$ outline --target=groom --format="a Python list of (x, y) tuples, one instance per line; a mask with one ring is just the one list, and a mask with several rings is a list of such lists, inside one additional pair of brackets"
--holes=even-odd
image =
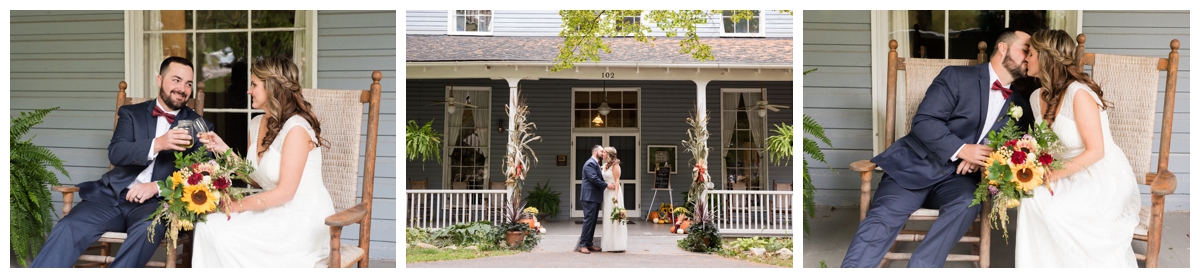
[[(190, 144), (191, 136), (186, 130), (173, 129), (177, 120), (203, 119), (185, 104), (192, 94), (193, 68), (189, 60), (178, 57), (170, 57), (163, 61), (156, 79), (159, 89), (157, 100), (123, 106), (118, 109), (119, 118), (110, 143), (108, 157), (113, 168), (96, 181), (83, 182), (77, 185), (82, 200), (54, 226), (43, 247), (32, 263), (31, 267), (71, 267), (85, 250), (106, 232), (127, 232), (127, 239), (120, 247), (109, 267), (142, 267), (149, 261), (160, 243), (165, 230), (165, 225), (157, 225), (153, 240), (148, 239), (147, 228), (151, 222), (144, 220), (160, 206), (156, 181), (166, 179), (175, 169), (175, 152), (193, 151), (202, 145), (197, 141), (191, 150), (180, 147)], [(209, 130), (213, 130), (212, 124), (205, 121)]]
[(611, 189), (615, 189), (615, 184), (607, 184), (601, 174), (600, 162), (604, 159), (603, 147), (599, 145), (595, 145), (592, 150), (592, 156), (584, 165), (582, 170), (583, 178), (580, 194), (584, 216), (584, 221), (580, 239), (577, 247), (577, 251), (584, 254), (589, 254), (593, 251), (598, 252), (602, 249), (593, 245), (593, 241), (597, 219), (603, 196), (603, 192), (606, 188)]
[(1013, 80), (1025, 76), (1024, 59), (1028, 52), (1029, 33), (1006, 29), (999, 34), (989, 63), (972, 66), (954, 66), (945, 68), (930, 85), (913, 118), (910, 134), (900, 138), (882, 153), (872, 159), (884, 172), (865, 218), (861, 222), (840, 267), (878, 267), (910, 215), (921, 207), (939, 209), (939, 216), (913, 254), (907, 267), (943, 267), (950, 250), (966, 232), (980, 211), (980, 206), (969, 206), (980, 178), (978, 174), (991, 151), (984, 140), (989, 131), (1001, 129), (1009, 120), (1009, 105), (1020, 107), (1024, 115), (1015, 123), (1023, 129), (1031, 125), (1034, 112), (1026, 99), (1019, 93), (1012, 93), (1009, 87)]

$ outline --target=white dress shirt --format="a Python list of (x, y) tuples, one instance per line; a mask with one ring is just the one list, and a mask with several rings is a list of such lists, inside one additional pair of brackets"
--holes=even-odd
[[(135, 184), (150, 182), (152, 177), (154, 166), (154, 161), (159, 153), (153, 151), (153, 145), (148, 155), (148, 165), (136, 178), (133, 182), (125, 188), (130, 188)], [(155, 138), (163, 136), (170, 128), (171, 123), (169, 123), (165, 117), (159, 116), (161, 117), (156, 117), (156, 123)], [(155, 100), (156, 106), (169, 114), (178, 116), (176, 115), (180, 112), (177, 110), (171, 111), (162, 106), (156, 98)]]
[[(977, 139), (976, 144), (981, 144), (986, 140), (986, 136), (996, 122), (1003, 105), (1006, 100), (1000, 90), (990, 89), (988, 96), (988, 107), (986, 112), (984, 125), (978, 140)], [(990, 78), (988, 84), (989, 89), (998, 80), (998, 76), (992, 67), (988, 66)], [(954, 154), (951, 158), (951, 161), (957, 161), (957, 155), (966, 144), (964, 143)], [(1005, 88), (1009, 88), (1011, 83), (1005, 86)]]

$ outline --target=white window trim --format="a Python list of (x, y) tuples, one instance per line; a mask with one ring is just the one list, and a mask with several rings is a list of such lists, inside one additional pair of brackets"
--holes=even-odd
[[(910, 26), (907, 21), (907, 10), (887, 11), (877, 11), (871, 11), (871, 56), (872, 64), (871, 68), (872, 116), (872, 145), (873, 155), (881, 153), (886, 122), (887, 67), (890, 35), (894, 30), (889, 26)], [(1067, 33), (1078, 34), (1082, 32), (1083, 10), (1069, 10), (1066, 17), (1068, 22), (1074, 20), (1073, 24), (1067, 23)], [(904, 72), (900, 72), (897, 77), (897, 107), (905, 107), (904, 99), (901, 95), (904, 91), (904, 84), (903, 80)], [(904, 58), (912, 52), (908, 50), (907, 36), (897, 36), (898, 47), (897, 52), (899, 57)], [(896, 120), (896, 133), (900, 134), (908, 129), (907, 125), (902, 127), (904, 121)]]
[(728, 33), (725, 29), (723, 22), (724, 18), (723, 14), (718, 15), (718, 19), (717, 23), (720, 30), (719, 37), (766, 37), (767, 23), (766, 18), (767, 10), (757, 10), (760, 12), (758, 18), (760, 20), (759, 27), (759, 32), (755, 33)]
[(448, 17), (447, 32), (448, 35), (459, 35), (482, 36), (489, 36), (493, 35), (495, 28), (496, 10), (488, 10), (492, 12), (491, 16), (491, 20), (489, 22), (488, 31), (456, 31), (456, 15), (455, 10), (447, 10)]
[[(637, 16), (634, 17), (637, 18), (639, 24), (643, 26), (648, 26), (646, 23), (646, 16), (648, 15), (649, 11), (650, 10), (644, 10)], [(633, 35), (629, 35), (627, 36), (615, 36), (618, 37), (634, 37)], [(655, 26), (649, 26), (652, 28)], [(621, 19), (623, 20), (624, 16)], [(653, 32), (653, 30), (650, 31)]]
[[(569, 111), (570, 126), (573, 132), (585, 132), (589, 130), (603, 130), (607, 131), (612, 130), (640, 131), (644, 117), (643, 112), (642, 91), (641, 87), (572, 87), (571, 92), (571, 107)], [(637, 95), (637, 101), (638, 107), (635, 109), (623, 109), (626, 110), (634, 110), (638, 111), (637, 122), (637, 127), (575, 127), (575, 113), (576, 109), (573, 106), (575, 102), (575, 96), (578, 91), (593, 91), (616, 92), (634, 91)]]
[[(722, 104), (718, 107), (720, 115), (717, 119), (719, 125), (723, 125), (724, 121), (720, 117), (723, 117), (728, 110), (723, 109), (724, 97), (725, 94), (756, 93), (762, 93), (762, 99), (767, 101), (767, 93), (765, 88), (720, 88), (720, 98)], [(760, 190), (768, 190), (770, 185), (765, 183), (770, 180), (768, 159), (767, 154), (763, 151), (759, 152), (760, 161), (763, 162), (760, 166)], [(763, 134), (761, 135), (762, 141), (758, 149), (765, 150), (766, 140), (770, 130), (769, 112), (767, 116), (762, 117), (763, 123)], [(719, 178), (722, 180), (721, 187), (717, 190), (723, 190), (727, 187), (728, 175), (726, 161), (723, 156), (718, 155), (717, 159), (721, 160), (721, 170), (722, 176)], [(720, 133), (720, 149), (723, 154), (726, 140), (724, 133)], [(722, 126), (719, 128), (723, 129), (726, 127)]]
[[(124, 39), (125, 51), (124, 56), (125, 66), (124, 79), (128, 86), (126, 92), (131, 97), (149, 98), (154, 96), (155, 88), (145, 88), (149, 78), (145, 71), (156, 71), (158, 67), (139, 69), (139, 66), (148, 65), (144, 54), (146, 49), (142, 39), (148, 32), (142, 29), (146, 21), (144, 17), (144, 10), (126, 10), (124, 18), (125, 35)], [(317, 52), (317, 11), (307, 9), (304, 23), (307, 29), (303, 40), (307, 41), (310, 49), (305, 50), (310, 66), (306, 67), (303, 79), (307, 79), (312, 88), (318, 88), (316, 69), (318, 65)], [(222, 112), (261, 112), (261, 110), (240, 108), (230, 109), (218, 109), (212, 108), (205, 111)], [(253, 31), (270, 30), (279, 28), (246, 28)], [(197, 88), (199, 82), (193, 82), (193, 93)], [(186, 57), (195, 64), (196, 57)], [(186, 30), (180, 30), (180, 32), (194, 32)], [(282, 28), (290, 30), (296, 28)], [(162, 62), (158, 60), (155, 64)]]
[[(443, 138), (442, 154), (443, 158), (442, 171), (443, 189), (450, 189), (453, 181), (451, 173), (452, 166), (450, 162), (451, 148), (480, 148), (486, 157), (484, 166), (486, 177), (483, 186), (487, 188), (486, 182), (490, 182), (492, 174), (491, 153), (492, 146), (490, 136), (488, 142), (484, 142), (485, 146), (481, 147), (450, 146), (450, 138)], [(468, 86), (444, 86), (444, 97), (451, 97), (451, 89), (462, 91), (487, 91), (487, 94), (492, 95), (492, 87)], [(488, 119), (484, 122), (491, 123), (492, 104), (493, 100), (489, 97), (489, 102), (486, 106), (486, 113), (483, 113)], [(443, 133), (451, 128), (449, 120), (443, 120)], [(450, 117), (443, 105), (443, 115), (444, 119), (450, 119)], [(485, 106), (481, 104), (474, 104), (480, 107)], [(455, 113), (463, 113), (463, 111), (459, 110)], [(490, 124), (487, 132), (491, 131)], [(484, 108), (474, 108), (480, 110)], [(455, 100), (459, 102), (464, 100)]]

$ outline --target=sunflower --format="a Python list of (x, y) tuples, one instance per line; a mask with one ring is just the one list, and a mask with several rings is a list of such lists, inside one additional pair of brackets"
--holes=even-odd
[(1012, 181), (1016, 184), (1017, 189), (1028, 192), (1032, 190), (1043, 183), (1043, 175), (1044, 169), (1035, 165), (1037, 164), (1028, 163), (1024, 164), (1009, 165), (1013, 172), (1013, 177)]
[(1000, 165), (1005, 165), (1008, 159), (1005, 158), (1003, 154), (999, 151), (993, 151), (989, 156), (985, 162), (985, 165), (988, 167), (992, 166), (994, 163), (999, 162)]
[(183, 184), (184, 182), (182, 171), (175, 171), (170, 178), (171, 186), (172, 190), (174, 190), (178, 189), (178, 186)]
[(197, 214), (201, 214), (214, 211), (216, 207), (217, 198), (204, 186), (193, 186), (189, 185), (184, 187), (184, 195), (182, 199), (187, 205), (186, 209)]

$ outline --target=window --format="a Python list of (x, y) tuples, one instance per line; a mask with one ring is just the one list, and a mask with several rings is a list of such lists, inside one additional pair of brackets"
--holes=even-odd
[[(936, 10), (901, 10), (897, 11), (872, 11), (871, 71), (872, 83), (872, 109), (873, 149), (876, 154), (882, 152), (885, 123), (887, 63), (889, 40), (897, 40), (897, 54), (903, 58), (965, 59), (976, 59), (979, 53), (978, 44), (981, 40), (987, 44), (985, 54), (991, 54), (995, 48), (995, 36), (1004, 28), (1015, 28), (1025, 30), (1048, 29), (1061, 29), (1072, 35), (1078, 34), (1082, 24), (1079, 11), (1040, 10), (1024, 11), (989, 10), (984, 11)], [(898, 120), (895, 125), (897, 138), (907, 133), (909, 126)], [(906, 107), (904, 96), (898, 96), (896, 107)], [(904, 93), (904, 82), (898, 82), (897, 92)], [(904, 72), (899, 77), (903, 81)]]
[(763, 149), (765, 143), (767, 119), (752, 108), (760, 101), (764, 99), (765, 93), (764, 89), (755, 88), (751, 89), (722, 89), (721, 98), (721, 138), (722, 146), (721, 155), (724, 171), (724, 189), (731, 190), (766, 190), (766, 162)]
[(642, 16), (638, 15), (639, 16), (624, 16), (616, 20), (615, 29), (618, 32), (622, 31), (623, 29), (622, 25), (636, 25), (641, 24)]
[(452, 111), (448, 106), (445, 113), (446, 124), (444, 138), (446, 160), (444, 172), (447, 176), (443, 179), (449, 181), (449, 186), (443, 189), (482, 189), (486, 187), (489, 178), (490, 130), (491, 100), (491, 88), (485, 87), (459, 87), (446, 86), (446, 97), (453, 97), (456, 103), (470, 104), (477, 107), (469, 108), (458, 104)]
[(640, 89), (634, 88), (575, 88), (573, 94), (573, 101), (574, 105), (573, 112), (573, 127), (578, 128), (637, 128), (640, 122), (639, 115)]
[(764, 31), (761, 24), (762, 20), (762, 10), (751, 10), (752, 16), (750, 19), (745, 19), (734, 21), (734, 14), (739, 11), (727, 10), (722, 12), (722, 36), (764, 36)]
[(251, 117), (262, 112), (251, 107), (248, 93), (250, 65), (256, 60), (276, 56), (290, 57), (297, 65), (301, 73), (300, 80), (303, 87), (315, 87), (314, 73), (315, 53), (311, 48), (316, 37), (311, 27), (316, 13), (312, 11), (259, 11), (239, 10), (217, 11), (189, 10), (159, 11), (127, 11), (129, 51), (126, 78), (131, 87), (128, 91), (135, 97), (157, 97), (158, 86), (155, 81), (160, 64), (167, 56), (187, 57), (193, 64), (195, 84), (194, 92), (204, 91), (204, 118), (213, 123), (216, 131), (239, 154), (246, 155), (246, 144), (237, 142), (249, 142), (247, 131)]
[(450, 15), (451, 19), (450, 26), (450, 34), (467, 35), (492, 35), (492, 10), (453, 10)]

